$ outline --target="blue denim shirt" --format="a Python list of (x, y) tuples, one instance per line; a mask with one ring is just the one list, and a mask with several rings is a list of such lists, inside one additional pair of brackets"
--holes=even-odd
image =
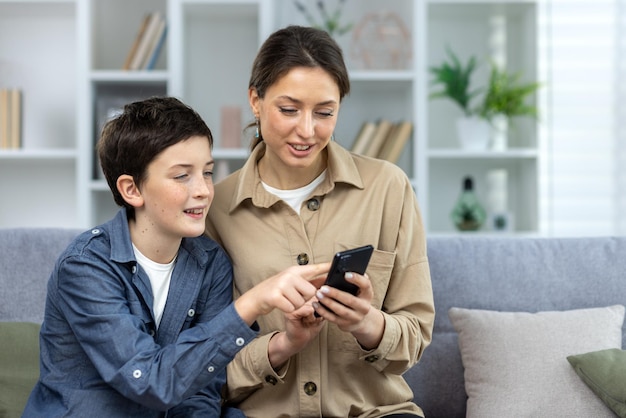
[(156, 329), (152, 307), (153, 299), (149, 278), (134, 257), (125, 209), (121, 209), (111, 221), (79, 235), (59, 258), (49, 280), (45, 314), (40, 335), (40, 378), (29, 398), (23, 417), (127, 417), (220, 416), (220, 390), (225, 381), (226, 366), (236, 354), (256, 336), (258, 327), (249, 327), (238, 315), (232, 302), (232, 267), (225, 253), (215, 242), (205, 237), (183, 239), (172, 275), (170, 287), (160, 326)]

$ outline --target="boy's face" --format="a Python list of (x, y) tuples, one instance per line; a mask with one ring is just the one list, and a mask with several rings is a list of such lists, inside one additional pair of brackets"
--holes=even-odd
[(159, 235), (172, 238), (193, 237), (203, 235), (205, 228), (205, 219), (212, 201), (214, 188), (212, 177), (214, 164), (208, 138), (199, 136), (195, 136), (177, 143), (165, 149), (148, 165), (146, 178), (141, 187), (141, 192), (144, 202), (143, 206), (137, 210), (137, 221), (142, 223), (143, 227)]

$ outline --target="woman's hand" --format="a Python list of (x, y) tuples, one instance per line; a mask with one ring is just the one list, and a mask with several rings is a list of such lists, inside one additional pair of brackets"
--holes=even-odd
[(360, 287), (356, 296), (329, 286), (323, 286), (315, 293), (318, 301), (313, 303), (315, 310), (324, 318), (330, 322), (334, 323), (343, 331), (352, 333), (364, 349), (373, 349), (377, 347), (383, 335), (385, 323), (384, 317), (380, 311), (372, 307), (371, 302), (374, 295), (371, 283), (367, 275), (361, 275), (354, 273), (346, 273), (345, 277), (347, 281)]
[(308, 345), (308, 343), (316, 337), (322, 329), (324, 322), (323, 318), (314, 316), (313, 300), (311, 300), (295, 311), (285, 314), (285, 331), (277, 334), (270, 340), (268, 351), (269, 360), (273, 368), (277, 369), (285, 363), (290, 357), (299, 352)]

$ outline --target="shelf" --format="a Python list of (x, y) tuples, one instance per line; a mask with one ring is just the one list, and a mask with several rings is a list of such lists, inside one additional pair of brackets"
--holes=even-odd
[(212, 152), (213, 159), (219, 160), (217, 159), (230, 160), (243, 160), (247, 159), (250, 153), (248, 149), (244, 148), (231, 149), (225, 148), (221, 148), (215, 147)]
[(432, 159), (532, 159), (537, 158), (539, 153), (537, 149), (512, 149), (501, 151), (494, 151), (490, 150), (480, 151), (467, 150), (451, 148), (443, 148), (439, 149), (432, 149), (428, 150), (428, 157)]
[(48, 160), (65, 162), (76, 160), (78, 153), (75, 149), (60, 149), (54, 150), (38, 149), (34, 150), (26, 149), (19, 149), (17, 150), (0, 150), (0, 160)]
[(406, 70), (399, 71), (379, 70), (354, 70), (349, 72), (350, 80), (358, 82), (359, 81), (413, 81), (415, 78), (414, 72)]
[(113, 83), (118, 84), (122, 84), (126, 83), (131, 84), (152, 84), (167, 83), (169, 75), (167, 71), (163, 70), (146, 70), (134, 71), (112, 70), (97, 70), (91, 72), (90, 77), (92, 81), (102, 84)]

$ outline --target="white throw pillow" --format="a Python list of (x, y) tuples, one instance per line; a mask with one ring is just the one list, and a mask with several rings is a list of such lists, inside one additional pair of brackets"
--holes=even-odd
[(459, 347), (464, 368), (465, 388), (468, 396), (467, 407), (467, 418), (538, 417), (615, 417), (611, 410), (584, 384), (567, 361), (569, 355), (611, 348), (621, 348), (622, 332), (625, 310), (623, 305), (565, 311), (549, 311), (536, 313), (477, 310), (452, 307), (447, 314), (459, 336)]

